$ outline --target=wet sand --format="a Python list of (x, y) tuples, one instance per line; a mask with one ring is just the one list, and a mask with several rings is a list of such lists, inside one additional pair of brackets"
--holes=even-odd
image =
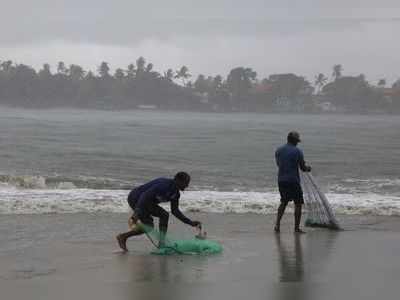
[[(274, 216), (247, 214), (195, 214), (204, 223), (210, 239), (218, 240), (224, 247), (223, 254), (212, 256), (176, 256), (162, 257), (149, 254), (153, 246), (142, 236), (128, 242), (130, 252), (123, 254), (119, 252), (114, 237), (116, 233), (126, 229), (127, 214), (104, 214), (98, 215), (79, 214), (61, 215), (0, 215), (0, 283), (1, 299), (98, 299), (127, 299), (271, 299), (398, 299), (398, 286), (400, 282), (400, 217), (338, 216), (346, 231), (332, 232), (322, 229), (308, 229), (305, 235), (292, 234), (293, 219), (291, 214), (285, 215), (281, 234), (277, 235), (272, 232)], [(173, 220), (169, 230), (179, 237), (190, 237), (194, 233), (187, 227)]]

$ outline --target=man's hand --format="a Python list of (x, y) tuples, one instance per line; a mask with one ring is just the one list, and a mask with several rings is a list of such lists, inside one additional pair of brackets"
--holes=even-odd
[(197, 221), (192, 221), (192, 226), (195, 227), (201, 228), (201, 224), (202, 226), (201, 222)]

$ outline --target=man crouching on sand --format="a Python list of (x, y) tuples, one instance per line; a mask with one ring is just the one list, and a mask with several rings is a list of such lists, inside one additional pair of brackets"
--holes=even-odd
[(143, 227), (139, 226), (139, 222), (152, 228), (154, 228), (153, 217), (159, 218), (160, 242), (160, 246), (163, 246), (166, 233), (168, 227), (169, 213), (160, 206), (159, 203), (166, 202), (170, 202), (172, 214), (184, 223), (196, 227), (202, 226), (199, 221), (193, 221), (188, 218), (180, 211), (179, 206), (180, 191), (184, 191), (188, 186), (190, 182), (190, 176), (185, 172), (178, 172), (173, 179), (163, 178), (158, 178), (151, 181), (134, 189), (129, 193), (127, 201), (134, 212), (129, 221), (131, 227), (130, 231), (120, 234), (116, 237), (119, 245), (122, 250), (127, 251), (126, 242), (128, 238), (145, 233)]
[(275, 155), (276, 163), (279, 169), (278, 174), (278, 183), (281, 199), (281, 203), (278, 209), (276, 223), (274, 229), (275, 232), (280, 232), (280, 222), (286, 207), (289, 201), (294, 201), (295, 206), (295, 210), (294, 214), (295, 218), (295, 227), (294, 231), (297, 233), (305, 233), (300, 228), (301, 215), (302, 211), (302, 206), (304, 203), (302, 189), (300, 183), (299, 168), (304, 172), (311, 172), (311, 167), (305, 164), (303, 152), (298, 148), (296, 147), (299, 142), (301, 142), (299, 132), (293, 131), (287, 135), (287, 143), (276, 150)]

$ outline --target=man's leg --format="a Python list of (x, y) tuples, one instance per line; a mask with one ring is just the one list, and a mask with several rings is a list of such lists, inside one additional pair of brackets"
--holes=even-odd
[(159, 228), (160, 234), (159, 247), (162, 247), (165, 243), (165, 237), (167, 233), (169, 217), (169, 213), (160, 206), (158, 205), (156, 205), (152, 210), (152, 216), (158, 217), (159, 219)]
[(300, 233), (306, 233), (300, 229), (300, 225), (302, 213), (302, 203), (295, 203), (295, 210), (294, 214), (295, 220), (295, 232)]
[(138, 222), (139, 220), (134, 213), (129, 220), (128, 222), (131, 230), (130, 231), (119, 234), (116, 238), (121, 249), (125, 251), (128, 251), (126, 244), (127, 239), (133, 236), (135, 236), (140, 235), (144, 233), (142, 227), (138, 226)]
[(120, 234), (116, 237), (118, 242), (121, 249), (125, 251), (128, 251), (126, 244), (127, 239), (133, 236), (135, 236), (140, 235), (144, 233), (144, 231), (138, 227), (137, 227), (134, 229)]
[(138, 200), (139, 195), (136, 191), (135, 189), (132, 189), (128, 195), (127, 201), (133, 212), (132, 216), (130, 217), (128, 221), (128, 225), (130, 229), (130, 231), (119, 234), (116, 237), (117, 240), (120, 248), (125, 251), (128, 251), (126, 244), (127, 239), (133, 236), (139, 235), (144, 233), (142, 229), (138, 226), (137, 227), (138, 218), (135, 213), (135, 210), (136, 204)]
[(280, 225), (281, 219), (283, 215), (288, 202), (286, 201), (281, 201), (281, 203), (279, 207), (278, 208), (277, 216), (276, 221), (275, 227), (274, 228), (275, 232), (280, 232)]
[(295, 227), (294, 231), (297, 233), (306, 233), (300, 229), (300, 225), (302, 213), (302, 205), (304, 204), (303, 193), (302, 189), (300, 184), (296, 184), (293, 188), (293, 194), (295, 207), (295, 211), (294, 215), (295, 219)]

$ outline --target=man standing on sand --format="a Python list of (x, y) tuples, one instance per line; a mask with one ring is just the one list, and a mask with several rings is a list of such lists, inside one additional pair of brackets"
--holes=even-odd
[(132, 190), (128, 196), (128, 203), (134, 212), (129, 222), (131, 230), (120, 234), (116, 237), (119, 245), (122, 250), (127, 251), (126, 242), (128, 238), (145, 233), (144, 228), (139, 225), (144, 225), (153, 229), (153, 217), (159, 218), (160, 242), (161, 247), (164, 242), (164, 238), (167, 231), (169, 217), (169, 213), (158, 204), (164, 202), (170, 202), (172, 214), (184, 223), (198, 228), (202, 224), (198, 221), (193, 221), (186, 217), (179, 209), (179, 205), (180, 191), (184, 191), (188, 186), (190, 182), (190, 176), (185, 172), (178, 172), (173, 179), (163, 178), (158, 178), (151, 181)]
[(304, 203), (302, 189), (300, 183), (299, 168), (304, 172), (311, 172), (311, 167), (306, 165), (302, 151), (296, 147), (299, 142), (301, 142), (299, 133), (295, 131), (290, 131), (287, 137), (287, 143), (276, 150), (275, 155), (276, 163), (279, 169), (278, 176), (278, 183), (281, 199), (281, 203), (278, 209), (277, 217), (274, 231), (278, 233), (280, 232), (280, 222), (289, 201), (294, 201), (295, 206), (295, 210), (294, 214), (295, 218), (295, 227), (294, 231), (297, 233), (306, 233), (300, 229), (300, 225), (302, 210), (302, 206)]

